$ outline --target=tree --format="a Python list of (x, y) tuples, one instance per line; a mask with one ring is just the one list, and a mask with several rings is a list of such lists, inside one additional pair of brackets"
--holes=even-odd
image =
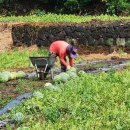
[(106, 3), (107, 9), (106, 7), (106, 12), (110, 14), (115, 14), (120, 15), (122, 12), (127, 11), (129, 12), (130, 8), (130, 1), (128, 0), (101, 0), (104, 1)]

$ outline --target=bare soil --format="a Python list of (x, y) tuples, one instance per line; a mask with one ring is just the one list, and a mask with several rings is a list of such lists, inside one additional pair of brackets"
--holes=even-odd
[(11, 33), (11, 29), (4, 29), (6, 30), (1, 30), (0, 35), (0, 52), (4, 52), (10, 50), (13, 44), (11, 43), (13, 43), (12, 40)]

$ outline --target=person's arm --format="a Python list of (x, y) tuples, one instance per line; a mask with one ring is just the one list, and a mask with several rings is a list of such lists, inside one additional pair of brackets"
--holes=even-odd
[(59, 56), (60, 61), (62, 62), (65, 67), (67, 67), (68, 64), (67, 63), (64, 59), (65, 57), (63, 53), (62, 52)]
[(70, 58), (69, 59), (69, 63), (71, 67), (74, 67), (74, 59)]

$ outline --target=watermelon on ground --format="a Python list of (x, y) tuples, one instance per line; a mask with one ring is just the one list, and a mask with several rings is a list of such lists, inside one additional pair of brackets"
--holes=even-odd
[(61, 82), (61, 76), (59, 75), (54, 76), (54, 80), (53, 78), (54, 82), (59, 83)]
[(71, 79), (72, 78), (77, 77), (77, 76), (76, 72), (70, 71), (67, 72), (67, 73)]
[(43, 98), (43, 94), (41, 92), (37, 91), (35, 91), (34, 93), (33, 91), (33, 96), (40, 99), (41, 98)]
[(68, 80), (69, 76), (68, 73), (64, 72), (63, 72), (59, 74), (61, 77), (66, 77)]
[(17, 78), (24, 78), (26, 76), (25, 72), (21, 71), (18, 71), (17, 74)]
[(11, 79), (11, 72), (7, 71), (1, 73), (4, 74), (8, 76), (8, 79)]
[(11, 79), (16, 79), (18, 76), (17, 72), (11, 72)]
[(19, 127), (15, 130), (31, 130), (27, 127)]
[(81, 69), (78, 73), (79, 78), (80, 77), (86, 74), (86, 72), (82, 70)]
[(59, 75), (61, 78), (61, 82), (65, 82), (71, 77), (65, 72), (60, 73)]
[(24, 117), (23, 113), (19, 112), (18, 112), (13, 115), (13, 119), (18, 122), (19, 122), (23, 121)]
[(7, 82), (9, 80), (9, 76), (7, 74), (1, 73), (0, 74), (0, 82)]
[(47, 87), (52, 85), (52, 84), (48, 82), (43, 86)]

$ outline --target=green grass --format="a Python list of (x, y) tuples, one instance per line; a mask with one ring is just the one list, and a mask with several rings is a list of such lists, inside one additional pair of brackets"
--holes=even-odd
[[(34, 50), (36, 51), (30, 51), (26, 49), (25, 49), (21, 51), (20, 51), (16, 49), (17, 50), (13, 50), (9, 52), (0, 53), (0, 71), (3, 71), (13, 69), (21, 69), (22, 71), (22, 68), (27, 68), (32, 67), (31, 62), (29, 58), (31, 56), (48, 56), (48, 52), (50, 52), (46, 49), (41, 49), (38, 51)], [(76, 63), (83, 60), (84, 59), (80, 56), (79, 55), (76, 59), (75, 63)], [(59, 59), (58, 62), (54, 65), (59, 66)]]
[(41, 91), (44, 97), (40, 99), (34, 97), (29, 99), (19, 106), (12, 110), (10, 114), (5, 116), (12, 119), (14, 113), (18, 112), (22, 112), (25, 116), (23, 122), (17, 123), (16, 127), (21, 127), (25, 126), (32, 130), (90, 130), (128, 130), (130, 127), (130, 78), (129, 80), (130, 75), (129, 71), (126, 70), (121, 72), (113, 72), (97, 74), (93, 75), (94, 74), (86, 74), (69, 81), (64, 84), (59, 85), (59, 89), (55, 90), (46, 89), (42, 89), (38, 90)]
[(13, 50), (9, 52), (5, 52), (0, 54), (0, 62), (1, 60), (0, 65), (0, 70), (3, 71), (9, 69), (24, 68), (31, 67), (31, 63), (29, 57), (30, 56), (47, 56), (48, 54), (48, 52), (45, 48), (44, 50), (42, 49), (38, 51), (30, 51), (26, 49), (22, 50), (24, 51), (14, 50)]
[(48, 13), (50, 14), (46, 14), (42, 16), (31, 15), (29, 16), (9, 16), (3, 17), (5, 16), (0, 16), (0, 22), (46, 22), (44, 23), (53, 22), (74, 22), (78, 23), (90, 21), (94, 19), (95, 20), (109, 21), (122, 20), (129, 20), (130, 18), (130, 16), (124, 17), (114, 15), (112, 16), (108, 15), (92, 16), (84, 16), (68, 15), (60, 15), (54, 14)]

